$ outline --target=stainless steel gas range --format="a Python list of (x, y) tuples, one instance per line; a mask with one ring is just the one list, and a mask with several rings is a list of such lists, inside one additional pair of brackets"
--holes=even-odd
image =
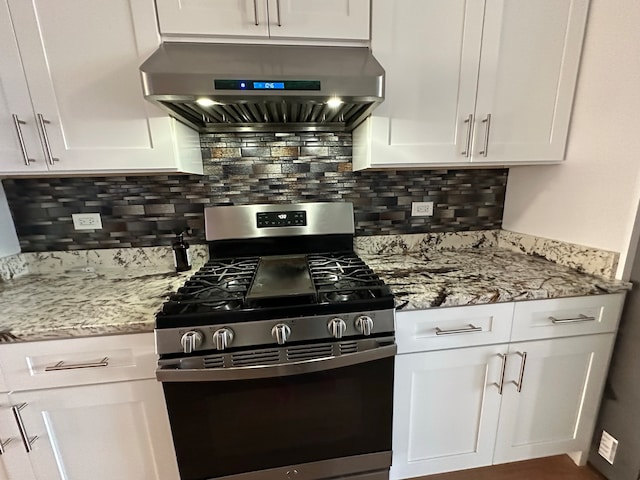
[(157, 377), (163, 384), (176, 454), (182, 480), (226, 479), (232, 480), (323, 480), (345, 478), (352, 480), (387, 480), (391, 459), (392, 392), (395, 346), (393, 297), (390, 290), (353, 251), (353, 211), (351, 203), (306, 203), (298, 204), (212, 207), (205, 209), (206, 234), (211, 259), (166, 302), (156, 319), (156, 340), (159, 357)]

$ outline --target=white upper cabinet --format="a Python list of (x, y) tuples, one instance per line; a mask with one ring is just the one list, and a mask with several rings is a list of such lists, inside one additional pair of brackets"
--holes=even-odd
[(270, 38), (279, 38), (338, 39), (357, 40), (369, 40), (370, 0), (269, 0), (268, 5)]
[(510, 0), (400, 0), (392, 2), (374, 0), (372, 8), (372, 51), (386, 70), (386, 99), (369, 119), (354, 131), (354, 168), (437, 166), (492, 165), (556, 162), (563, 160), (589, 0), (537, 0), (533, 3)]
[(0, 0), (0, 57), (2, 61), (0, 65), (0, 167), (4, 172), (37, 171), (48, 171), (35, 124), (35, 119), (17, 44), (12, 25), (7, 2)]
[[(0, 74), (6, 98), (15, 98), (16, 105), (2, 106), (0, 111), (3, 115), (0, 148), (5, 149), (7, 130), (17, 139), (19, 125), (28, 157), (35, 162), (27, 162), (20, 147), (16, 156), (0, 158), (0, 173), (24, 172), (77, 173), (182, 172), (203, 173), (197, 133), (175, 122), (143, 98), (139, 65), (159, 44), (153, 0), (97, 0), (89, 2), (75, 0), (45, 1), (1, 0), (0, 21), (6, 27), (1, 32), (12, 42), (0, 48), (10, 50), (19, 49), (19, 58), (13, 53), (10, 64), (3, 61)], [(23, 123), (15, 125), (13, 114)]]
[(201, 36), (287, 39), (291, 38), (321, 40), (369, 40), (370, 0), (217, 0), (213, 2), (209, 0), (156, 0), (160, 30), (163, 35), (184, 36)]
[(163, 35), (208, 35), (254, 37), (269, 37), (269, 30), (267, 20), (267, 6), (265, 0), (156, 0), (158, 19), (160, 31)]

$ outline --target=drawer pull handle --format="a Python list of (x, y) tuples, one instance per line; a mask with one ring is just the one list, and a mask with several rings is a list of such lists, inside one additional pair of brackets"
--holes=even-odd
[(497, 386), (499, 394), (499, 395), (503, 395), (504, 379), (506, 369), (507, 357), (509, 355), (503, 354), (498, 354), (498, 356), (502, 358), (501, 370), (500, 379), (499, 383), (494, 383), (493, 385)]
[(553, 324), (574, 323), (590, 321), (595, 321), (597, 317), (591, 316), (587, 316), (583, 314), (579, 314), (579, 316), (571, 318), (563, 319), (558, 319), (552, 316), (547, 317), (552, 321)]
[(32, 447), (34, 443), (38, 438), (38, 436), (29, 437), (26, 430), (21, 416), (20, 411), (27, 406), (26, 402), (21, 404), (12, 406), (11, 409), (13, 413), (19, 429), (24, 445), (26, 452), (28, 453), (32, 451)]
[(482, 123), (486, 124), (485, 133), (484, 143), (484, 147), (483, 150), (479, 151), (479, 154), (483, 156), (483, 157), (487, 157), (488, 155), (489, 137), (490, 133), (491, 119), (492, 115), (491, 114), (487, 114), (486, 118), (482, 120)]
[(13, 440), (13, 437), (10, 437), (3, 441), (0, 441), (0, 455), (1, 455), (5, 454), (5, 450), (6, 446), (10, 444)]
[(12, 117), (18, 140), (24, 163), (26, 166), (30, 166), (30, 163), (36, 160), (29, 158), (26, 148), (21, 126), (26, 124), (26, 122), (22, 120), (15, 114), (13, 114)]
[(522, 358), (521, 363), (519, 377), (518, 382), (511, 381), (515, 384), (517, 388), (517, 392), (520, 393), (522, 389), (523, 381), (524, 374), (527, 356), (527, 352), (516, 352), (516, 354), (520, 356)]
[(282, 27), (281, 17), (280, 6), (280, 0), (276, 0), (276, 7), (277, 19), (277, 23), (278, 27)]
[(44, 372), (77, 369), (88, 368), (107, 367), (109, 364), (109, 358), (104, 356), (99, 362), (78, 363), (74, 364), (70, 363), (65, 363), (64, 361), (60, 361), (54, 365), (46, 366)]
[(42, 114), (38, 113), (36, 116), (38, 124), (39, 125), (44, 145), (45, 154), (47, 158), (50, 165), (54, 165), (54, 163), (60, 159), (53, 156), (51, 147), (48, 136), (46, 125), (52, 123), (48, 120), (46, 120)]
[(464, 150), (460, 154), (466, 157), (469, 157), (471, 153), (471, 144), (473, 124), (473, 114), (469, 114), (468, 117), (464, 121), (465, 124), (467, 124), (466, 145)]
[(254, 12), (254, 22), (255, 26), (259, 26), (258, 13), (258, 11), (257, 0), (253, 0)]
[(474, 326), (473, 324), (469, 324), (468, 327), (455, 329), (444, 330), (437, 327), (435, 329), (436, 335), (451, 335), (458, 334), (473, 333), (482, 332), (482, 327)]

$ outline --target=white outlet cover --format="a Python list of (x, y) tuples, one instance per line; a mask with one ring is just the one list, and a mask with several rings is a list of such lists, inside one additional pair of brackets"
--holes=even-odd
[(613, 464), (618, 445), (618, 441), (611, 435), (607, 432), (603, 430), (599, 446), (598, 453), (601, 456), (608, 462), (611, 464)]
[(432, 201), (428, 202), (412, 202), (412, 206), (411, 215), (414, 216), (433, 216), (433, 207), (434, 203)]
[(102, 229), (101, 217), (99, 213), (83, 213), (79, 214), (72, 214), (72, 218), (75, 230), (95, 230)]

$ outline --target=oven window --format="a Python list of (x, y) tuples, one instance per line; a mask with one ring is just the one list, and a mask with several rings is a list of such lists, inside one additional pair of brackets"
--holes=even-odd
[(163, 384), (180, 471), (182, 480), (197, 480), (323, 460), (391, 450), (392, 397), (393, 385), (393, 357), (375, 361), (316, 373), (267, 379), (218, 382), (168, 382)]

